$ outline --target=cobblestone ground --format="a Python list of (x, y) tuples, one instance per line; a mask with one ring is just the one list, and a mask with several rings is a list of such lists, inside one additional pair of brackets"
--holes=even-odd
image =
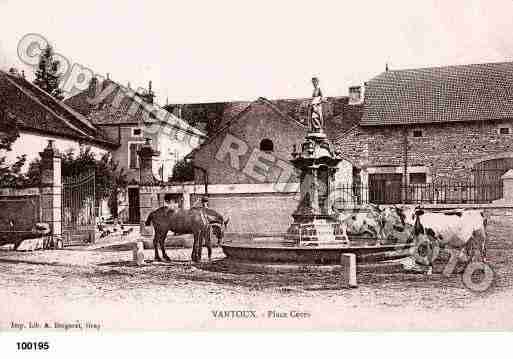
[[(140, 328), (148, 329), (211, 328), (310, 328), (379, 329), (383, 328), (412, 329), (435, 328), (446, 329), (493, 328), (513, 329), (513, 283), (512, 279), (513, 241), (511, 237), (513, 225), (495, 220), (491, 221), (489, 229), (488, 258), (496, 274), (494, 285), (484, 293), (470, 292), (463, 284), (460, 275), (455, 274), (447, 278), (441, 274), (443, 263), (438, 263), (432, 276), (379, 269), (374, 267), (361, 269), (358, 274), (359, 287), (355, 289), (342, 288), (338, 273), (303, 270), (297, 273), (265, 274), (238, 270), (227, 264), (220, 249), (214, 249), (214, 261), (194, 266), (189, 263), (190, 249), (169, 249), (168, 253), (174, 261), (164, 264), (148, 262), (142, 267), (134, 266), (129, 245), (106, 243), (89, 248), (28, 252), (0, 251), (0, 329), (11, 329), (13, 322), (25, 323), (29, 321), (70, 323), (74, 321), (97, 323), (103, 328), (121, 329)], [(214, 316), (213, 311), (227, 311), (232, 310), (254, 310), (257, 318), (219, 319)], [(153, 258), (153, 250), (145, 250), (146, 258)], [(299, 318), (293, 315), (297, 312), (308, 313)], [(279, 318), (271, 312), (288, 314)]]

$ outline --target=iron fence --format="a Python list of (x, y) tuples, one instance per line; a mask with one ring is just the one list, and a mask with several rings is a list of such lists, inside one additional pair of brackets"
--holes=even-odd
[(335, 205), (341, 207), (355, 205), (361, 205), (369, 203), (380, 204), (398, 204), (402, 203), (409, 204), (478, 204), (489, 203), (503, 197), (503, 184), (501, 180), (500, 182), (481, 184), (469, 182), (442, 183), (412, 184), (405, 186), (400, 183), (393, 182), (383, 184), (379, 183), (367, 186), (359, 185), (342, 184), (335, 187), (332, 193)]

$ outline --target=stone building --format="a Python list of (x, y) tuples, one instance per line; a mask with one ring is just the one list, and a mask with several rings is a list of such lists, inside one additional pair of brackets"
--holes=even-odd
[(361, 121), (349, 131), (337, 134), (335, 141), (337, 148), (353, 165), (363, 185), (371, 187), (388, 186), (388, 190), (396, 193), (390, 197), (401, 201), (400, 185), (462, 181), (478, 184), (496, 184), (508, 169), (513, 168), (513, 62), (387, 71), (366, 82), (364, 106)]
[(162, 108), (153, 101), (155, 96), (150, 83), (147, 89), (134, 90), (124, 87), (109, 79), (100, 82), (94, 77), (88, 89), (65, 100), (65, 103), (87, 118), (95, 127), (100, 129), (116, 142), (117, 146), (112, 152), (113, 159), (119, 162), (120, 166), (124, 168), (129, 184), (127, 192), (120, 195), (118, 207), (118, 212), (123, 221), (133, 223), (139, 223), (140, 218), (139, 204), (140, 164), (138, 152), (148, 138), (157, 154), (152, 164), (152, 171), (155, 182), (167, 182), (172, 174), (174, 165), (203, 141), (205, 137), (204, 132), (190, 125), (185, 121)]

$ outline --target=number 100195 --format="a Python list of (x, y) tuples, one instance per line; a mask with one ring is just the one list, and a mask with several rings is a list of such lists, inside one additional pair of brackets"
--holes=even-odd
[(17, 349), (20, 350), (48, 350), (49, 348), (49, 343), (47, 342), (17, 342)]

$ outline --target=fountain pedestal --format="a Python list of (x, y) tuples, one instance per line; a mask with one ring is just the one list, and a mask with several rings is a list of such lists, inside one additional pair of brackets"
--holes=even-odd
[(333, 208), (333, 198), (334, 176), (337, 170), (337, 165), (342, 159), (335, 155), (332, 146), (323, 130), (308, 132), (298, 152), (295, 145), (291, 162), (300, 172), (300, 202), (292, 216), (294, 220), (290, 226), (285, 237), (286, 241), (298, 246), (313, 246), (335, 244), (347, 244), (341, 235), (339, 225), (334, 217)]

